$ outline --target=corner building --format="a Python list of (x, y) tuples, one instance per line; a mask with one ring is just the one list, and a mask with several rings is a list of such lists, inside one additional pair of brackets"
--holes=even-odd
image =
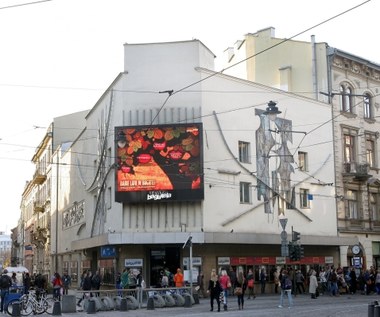
[[(68, 270), (71, 275), (80, 274), (84, 269), (100, 270), (104, 277), (104, 283), (113, 285), (115, 272), (121, 272), (124, 267), (141, 269), (148, 286), (159, 286), (160, 273), (165, 267), (174, 273), (177, 268), (189, 269), (189, 248), (183, 245), (192, 236), (193, 279), (202, 270), (207, 279), (212, 268), (230, 267), (255, 270), (257, 275), (263, 267), (270, 274), (276, 266), (291, 265), (306, 269), (313, 266), (340, 265), (340, 247), (357, 244), (357, 238), (338, 236), (334, 184), (333, 136), (330, 106), (315, 100), (226, 75), (214, 71), (214, 54), (198, 40), (179, 42), (124, 45), (125, 57), (124, 71), (118, 75), (87, 115), (85, 128), (67, 151), (57, 150), (52, 159), (60, 163), (52, 172), (57, 181), (52, 183), (52, 209), (59, 213), (51, 217), (52, 227), (58, 228), (51, 240), (52, 260), (58, 271)], [(306, 256), (292, 263), (281, 248), (281, 243), (290, 242), (292, 228), (300, 233)], [(286, 219), (286, 234), (282, 234), (280, 219)]]

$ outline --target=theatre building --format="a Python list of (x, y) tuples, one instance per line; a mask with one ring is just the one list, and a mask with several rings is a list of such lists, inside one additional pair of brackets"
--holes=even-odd
[[(331, 113), (330, 105), (315, 100), (219, 73), (214, 70), (214, 54), (199, 40), (178, 42), (124, 45), (125, 58), (124, 69), (115, 79), (86, 116), (86, 126), (69, 149), (59, 149), (52, 155), (57, 167), (52, 169), (51, 228), (59, 228), (51, 233), (51, 258), (56, 270), (78, 275), (85, 269), (100, 270), (106, 283), (113, 284), (115, 273), (127, 268), (136, 268), (141, 271), (148, 286), (159, 286), (161, 273), (165, 268), (174, 273), (178, 267), (188, 272), (192, 263), (194, 280), (201, 270), (207, 279), (212, 268), (231, 267), (247, 270), (252, 267), (257, 274), (264, 267), (269, 274), (276, 267), (291, 265), (305, 269), (327, 265), (348, 266), (347, 251), (358, 242), (354, 237), (339, 237), (337, 233), (337, 213), (335, 192)], [(292, 241), (292, 230), (301, 234), (295, 244), (303, 245), (304, 255), (294, 262), (288, 255), (288, 243)]]

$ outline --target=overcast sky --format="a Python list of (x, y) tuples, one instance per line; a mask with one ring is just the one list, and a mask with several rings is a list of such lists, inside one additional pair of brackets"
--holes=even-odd
[(332, 46), (380, 64), (380, 52), (378, 16), (380, 9), (380, 0), (365, 1), (349, 0), (342, 1), (270, 0), (263, 1), (245, 0), (194, 0), (190, 1), (168, 0), (54, 0), (25, 5), (29, 1), (11, 0), (0, 0), (0, 137), (1, 213), (0, 230), (8, 232), (17, 224), (20, 212), (21, 197), (26, 181), (31, 179), (35, 169), (31, 159), (45, 132), (54, 117), (92, 108), (99, 97), (123, 68), (123, 43), (161, 42), (199, 39), (219, 58), (223, 51), (245, 35), (270, 26), (275, 27), (277, 38), (290, 38), (310, 28), (316, 27), (293, 39), (310, 41), (311, 35), (315, 35), (317, 42), (326, 42)]

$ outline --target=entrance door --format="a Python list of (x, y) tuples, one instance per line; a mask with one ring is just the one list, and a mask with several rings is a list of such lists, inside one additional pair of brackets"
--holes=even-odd
[[(176, 271), (180, 266), (180, 249), (177, 247), (164, 247), (162, 248), (157, 248), (151, 249), (150, 254), (150, 276), (151, 286), (156, 287), (161, 287), (161, 278), (165, 271), (166, 270), (170, 272), (174, 275)], [(169, 283), (171, 282), (169, 279)]]

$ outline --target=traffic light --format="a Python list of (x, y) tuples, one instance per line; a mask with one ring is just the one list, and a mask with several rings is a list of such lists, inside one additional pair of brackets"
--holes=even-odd
[(299, 246), (300, 250), (300, 258), (303, 258), (304, 256), (304, 247), (303, 246)]
[(294, 243), (289, 243), (289, 254), (290, 260), (295, 261), (296, 259), (296, 245), (292, 244)]
[(300, 233), (296, 231), (292, 231), (292, 241), (294, 242), (300, 240), (301, 236), (301, 235)]
[(295, 261), (299, 261), (300, 259), (300, 247), (301, 246), (297, 245), (295, 247)]

